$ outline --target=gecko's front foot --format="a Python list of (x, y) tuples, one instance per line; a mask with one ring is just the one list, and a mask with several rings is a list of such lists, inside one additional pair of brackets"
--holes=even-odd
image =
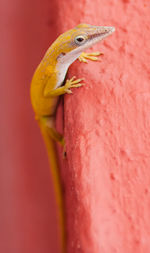
[(94, 52), (88, 53), (82, 52), (80, 56), (78, 58), (80, 62), (82, 62), (87, 63), (88, 61), (87, 60), (97, 61), (100, 59), (97, 57), (104, 54), (99, 52)]
[(66, 82), (64, 86), (64, 89), (66, 93), (70, 94), (73, 92), (69, 89), (74, 88), (80, 87), (86, 84), (83, 83), (79, 83), (85, 79), (81, 78), (83, 79), (75, 79), (75, 76), (73, 76), (70, 80), (66, 80)]

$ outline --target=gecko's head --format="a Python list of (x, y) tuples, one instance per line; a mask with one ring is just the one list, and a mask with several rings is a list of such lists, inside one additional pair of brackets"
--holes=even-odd
[(73, 29), (66, 32), (58, 37), (57, 41), (59, 44), (59, 54), (58, 61), (61, 60), (61, 61), (66, 59), (69, 57), (73, 56), (77, 58), (80, 54), (83, 51), (99, 41), (103, 40), (105, 38), (111, 34), (115, 31), (115, 28), (113, 27), (100, 26), (96, 26), (85, 24), (80, 24)]

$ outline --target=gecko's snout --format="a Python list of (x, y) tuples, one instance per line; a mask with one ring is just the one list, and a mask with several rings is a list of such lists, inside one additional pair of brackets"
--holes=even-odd
[(115, 32), (115, 27), (112, 27), (112, 31)]
[(112, 33), (115, 32), (115, 27), (110, 27), (110, 30)]
[(108, 27), (110, 26), (106, 27), (104, 27), (106, 26), (102, 27), (101, 32), (102, 30), (102, 33), (110, 34), (114, 32), (115, 31), (115, 27)]
[(89, 40), (90, 38), (92, 42), (96, 43), (98, 41), (102, 40), (113, 33), (115, 30), (115, 28), (110, 26), (96, 26), (98, 27), (94, 27), (96, 28), (92, 30), (88, 36)]

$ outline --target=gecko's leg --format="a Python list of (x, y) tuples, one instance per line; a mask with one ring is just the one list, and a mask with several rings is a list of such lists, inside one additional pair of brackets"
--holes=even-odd
[(66, 84), (65, 82), (64, 86), (59, 87), (54, 90), (52, 90), (48, 93), (45, 95), (49, 97), (50, 96), (54, 97), (55, 96), (59, 96), (65, 94), (65, 93), (70, 94), (73, 92), (69, 89), (74, 88), (80, 87), (86, 84), (82, 83), (79, 83), (84, 79), (75, 79), (75, 76), (73, 76), (70, 80), (66, 80)]
[(50, 138), (57, 142), (62, 146), (64, 147), (64, 139), (63, 135), (58, 132), (55, 127), (55, 117), (51, 116), (44, 116), (39, 119), (40, 122), (40, 126), (41, 124), (45, 127)]
[(88, 61), (86, 60), (90, 60), (97, 61), (100, 59), (97, 57), (104, 54), (99, 52), (94, 52), (88, 53), (82, 52), (80, 56), (79, 55), (78, 59), (80, 62), (84, 62), (87, 63)]

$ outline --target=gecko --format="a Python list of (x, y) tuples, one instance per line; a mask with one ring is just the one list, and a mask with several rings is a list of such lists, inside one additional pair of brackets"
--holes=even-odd
[(70, 80), (68, 78), (66, 81), (66, 74), (70, 65), (77, 59), (83, 62), (87, 63), (87, 60), (98, 60), (99, 52), (86, 53), (83, 51), (92, 46), (96, 43), (104, 39), (110, 35), (115, 31), (115, 28), (110, 26), (97, 26), (86, 24), (78, 24), (75, 28), (71, 29), (60, 35), (48, 49), (44, 56), (42, 60), (36, 69), (31, 82), (31, 87), (30, 91), (31, 99), (32, 106), (35, 113), (35, 117), (38, 122), (47, 148), (51, 171), (54, 182), (56, 200), (58, 207), (58, 212), (60, 227), (60, 234), (62, 245), (62, 252), (65, 252), (65, 228), (64, 224), (65, 220), (64, 215), (63, 199), (63, 195), (61, 185), (60, 175), (58, 167), (58, 162), (55, 144), (57, 142), (64, 146), (64, 137), (56, 130), (55, 125), (55, 121), (56, 111), (60, 95), (72, 93), (72, 88), (77, 88), (82, 86), (83, 78), (75, 79), (74, 75)]

